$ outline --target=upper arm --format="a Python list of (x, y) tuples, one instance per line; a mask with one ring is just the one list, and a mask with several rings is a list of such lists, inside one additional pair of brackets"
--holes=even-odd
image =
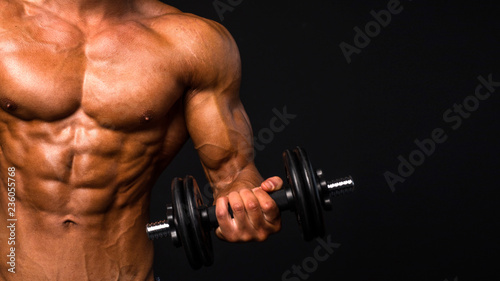
[(241, 77), (241, 66), (239, 52), (235, 42), (227, 30), (215, 22), (204, 22), (194, 34), (200, 38), (195, 38), (194, 44), (189, 46), (190, 58), (189, 89), (185, 98), (185, 106), (186, 124), (189, 132), (207, 175), (215, 189), (222, 189), (230, 185), (243, 172), (253, 174), (246, 180), (254, 181), (253, 185), (259, 184), (260, 177), (253, 163), (253, 139), (251, 125), (239, 97), (239, 92)]

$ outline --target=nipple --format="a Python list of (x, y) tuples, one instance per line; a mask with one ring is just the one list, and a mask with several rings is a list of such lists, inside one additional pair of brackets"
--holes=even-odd
[(145, 112), (144, 112), (141, 117), (141, 124), (145, 124), (151, 122), (153, 118), (154, 113), (152, 112), (154, 111), (149, 110)]
[(1, 101), (1, 106), (2, 104), (4, 108), (10, 111), (13, 111), (17, 109), (17, 105), (11, 100), (7, 98), (2, 98)]

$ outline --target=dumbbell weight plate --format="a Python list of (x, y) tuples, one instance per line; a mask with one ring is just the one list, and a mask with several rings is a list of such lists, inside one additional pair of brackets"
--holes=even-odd
[(188, 260), (191, 266), (196, 269), (200, 268), (203, 263), (197, 241), (193, 229), (193, 225), (196, 222), (191, 219), (189, 207), (188, 206), (193, 204), (187, 203), (195, 200), (187, 200), (192, 197), (187, 197), (186, 192), (185, 181), (181, 178), (175, 178), (172, 183), (172, 197), (174, 213), (174, 219), (177, 232), (181, 245), (184, 249)]
[(288, 184), (293, 194), (294, 201), (294, 210), (296, 214), (298, 224), (301, 230), (303, 238), (306, 240), (310, 240), (312, 236), (311, 229), (311, 221), (308, 217), (310, 216), (309, 211), (311, 209), (308, 204), (306, 196), (304, 187), (302, 186), (303, 182), (301, 174), (299, 172), (298, 162), (296, 158), (296, 155), (289, 150), (285, 150), (283, 157)]
[(302, 172), (302, 178), (304, 179), (310, 206), (312, 207), (310, 214), (311, 223), (310, 224), (312, 227), (312, 233), (313, 237), (310, 238), (323, 237), (325, 234), (324, 220), (323, 218), (322, 205), (319, 193), (320, 189), (316, 179), (316, 176), (306, 153), (304, 149), (298, 147), (293, 151), (297, 156), (298, 160), (300, 164), (298, 166), (300, 167), (299, 171)]
[(201, 260), (201, 263), (205, 266), (209, 266), (213, 264), (214, 259), (210, 228), (203, 227), (199, 209), (202, 208), (206, 208), (203, 202), (199, 188), (195, 180), (192, 176), (186, 176), (184, 179), (184, 189), (186, 198), (188, 219), (192, 222), (189, 224), (190, 230), (193, 236), (193, 244), (195, 244), (197, 250), (197, 254)]
[(312, 172), (311, 166), (304, 151), (298, 147), (293, 150), (294, 151), (287, 150), (283, 153), (283, 157), (287, 179), (289, 185), (294, 196), (295, 202), (294, 210), (296, 214), (298, 223), (301, 229), (304, 240), (309, 241), (318, 236), (324, 234), (324, 227), (322, 215), (320, 208), (319, 201), (316, 194), (315, 185), (309, 185), (316, 182)]

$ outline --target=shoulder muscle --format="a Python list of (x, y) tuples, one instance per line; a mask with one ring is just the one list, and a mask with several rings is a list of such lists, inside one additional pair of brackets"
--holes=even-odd
[(153, 23), (152, 28), (165, 37), (179, 55), (184, 67), (192, 88), (197, 89), (201, 89), (219, 86), (220, 87), (226, 87), (235, 82), (239, 82), (241, 75), (241, 65), (239, 52), (236, 43), (225, 27), (213, 21), (190, 14), (181, 13), (179, 14), (170, 14), (158, 19)]

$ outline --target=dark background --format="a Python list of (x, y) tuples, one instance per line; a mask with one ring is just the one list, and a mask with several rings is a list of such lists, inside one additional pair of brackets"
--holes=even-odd
[[(308, 280), (424, 280), (428, 281), (459, 280), (499, 280), (498, 263), (500, 259), (498, 217), (499, 123), (500, 87), (473, 112), (455, 131), (442, 115), (473, 94), (481, 76), (500, 82), (500, 40), (499, 5), (492, 1), (400, 1), (403, 8), (359, 54), (353, 54), (351, 64), (347, 62), (339, 46), (343, 41), (354, 46), (355, 26), (362, 28), (373, 19), (369, 11), (386, 9), (388, 1), (244, 1), (224, 14), (224, 21), (219, 17), (211, 1), (178, 0), (166, 2), (180, 9), (222, 23), (233, 35), (240, 49), (243, 68), (241, 97), (252, 123), (255, 135), (268, 126), (275, 108), (281, 111), (284, 107), (296, 117), (257, 154), (255, 160), (263, 176), (284, 175), (281, 153), (285, 149), (300, 145), (305, 147), (315, 167), (320, 167), (332, 178), (352, 175), (357, 185), (356, 193), (335, 199), (333, 211), (325, 214), (326, 228), (332, 241), (341, 245), (327, 260), (319, 263), (316, 270), (308, 274)], [(214, 237), (215, 263), (212, 267), (194, 271), (190, 269), (182, 249), (174, 248), (168, 239), (155, 242), (155, 272), (167, 280), (282, 280), (282, 274), (312, 255), (319, 242), (303, 242), (293, 215), (285, 212), (281, 232), (262, 243), (234, 244), (222, 242)], [(164, 204), (170, 200), (170, 182), (175, 176), (194, 175), (202, 187), (207, 183), (192, 145), (188, 143), (156, 184), (152, 197), (151, 220), (164, 219)], [(447, 137), (403, 183), (397, 183), (393, 193), (384, 177), (386, 170), (397, 175), (400, 155), (407, 158), (417, 147), (413, 141), (429, 138), (434, 128), (443, 128)]]

